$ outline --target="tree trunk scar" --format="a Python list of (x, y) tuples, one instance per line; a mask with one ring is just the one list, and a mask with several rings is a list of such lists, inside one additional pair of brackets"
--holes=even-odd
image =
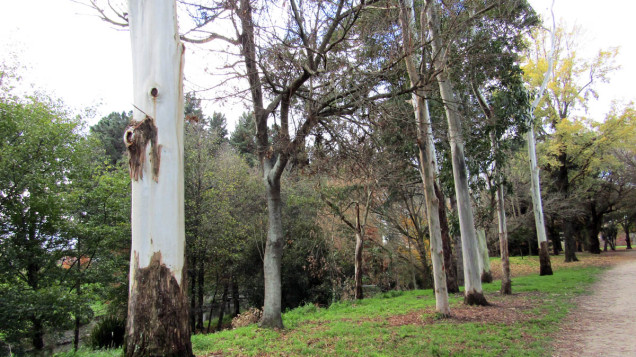
[[(191, 346), (188, 339), (190, 337), (188, 319), (179, 318), (188, 312), (187, 302), (184, 296), (186, 288), (185, 284), (180, 286), (173, 273), (162, 261), (161, 252), (155, 252), (148, 266), (143, 268), (139, 267), (138, 253), (136, 251), (133, 263), (135, 271), (134, 285), (139, 293), (129, 298), (127, 331), (126, 333), (125, 352), (127, 356), (192, 356)], [(166, 345), (169, 340), (170, 344)]]
[(125, 132), (124, 136), (124, 140), (129, 156), (129, 172), (132, 179), (136, 181), (143, 178), (143, 171), (146, 158), (146, 147), (149, 141), (151, 146), (149, 160), (152, 167), (152, 177), (155, 182), (158, 182), (158, 178), (160, 165), (161, 145), (157, 144), (158, 138), (158, 130), (155, 124), (155, 120), (147, 114), (142, 122), (132, 122)]

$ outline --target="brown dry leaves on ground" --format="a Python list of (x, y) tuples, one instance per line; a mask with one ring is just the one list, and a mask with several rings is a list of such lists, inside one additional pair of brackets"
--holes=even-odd
[[(550, 256), (551, 263), (553, 270), (566, 267), (570, 268), (575, 266), (582, 267), (592, 266), (605, 267), (609, 267), (630, 259), (630, 255), (624, 254), (630, 252), (621, 248), (620, 250), (604, 252), (600, 254), (592, 254), (585, 252), (577, 252), (578, 262), (564, 263), (564, 255)], [(511, 273), (512, 277), (534, 274), (538, 274), (539, 270), (539, 260), (538, 256), (526, 256), (522, 258), (513, 256), (514, 262), (511, 262)], [(494, 280), (500, 280), (502, 275), (501, 270), (501, 264), (499, 260), (491, 261), (491, 270)]]
[(453, 304), (451, 309), (452, 313), (451, 317), (446, 319), (438, 320), (434, 319), (435, 313), (434, 308), (415, 310), (405, 314), (391, 316), (387, 319), (381, 318), (387, 322), (389, 326), (394, 327), (408, 325), (425, 325), (434, 324), (438, 322), (451, 323), (467, 323), (471, 322), (484, 323), (499, 323), (512, 324), (518, 322), (527, 320), (536, 316), (531, 311), (538, 306), (540, 299), (536, 299), (541, 293), (526, 293), (522, 294), (505, 295), (493, 294), (488, 294), (487, 298), (491, 306), (468, 306), (461, 303)]

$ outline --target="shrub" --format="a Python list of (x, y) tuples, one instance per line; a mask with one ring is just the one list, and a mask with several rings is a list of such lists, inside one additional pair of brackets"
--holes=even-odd
[(96, 349), (120, 348), (123, 344), (125, 332), (125, 320), (123, 320), (113, 316), (107, 316), (97, 324), (93, 330), (92, 330), (90, 338), (91, 346)]

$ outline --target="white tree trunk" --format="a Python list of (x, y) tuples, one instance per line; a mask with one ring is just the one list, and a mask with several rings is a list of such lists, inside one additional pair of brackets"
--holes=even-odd
[(481, 274), (481, 281), (484, 283), (488, 283), (492, 282), (492, 277), (488, 251), (486, 234), (484, 229), (478, 229), (477, 232), (479, 252), (479, 263)]
[[(435, 193), (436, 155), (433, 141), (431, 124), (425, 90), (418, 90), (411, 95), (418, 129), (418, 142), (420, 161), (420, 171), (424, 187), (430, 239), (430, 244), (436, 302), (436, 310), (440, 315), (450, 316), (450, 307), (449, 303), (443, 253), (439, 212), (440, 203)], [(415, 40), (416, 27), (413, 15), (413, 4), (411, 0), (401, 2), (401, 21), (405, 54), (405, 61), (410, 80), (412, 86), (421, 85), (421, 77), (417, 70), (413, 44)]]
[(477, 241), (468, 183), (468, 174), (465, 162), (464, 144), (459, 113), (452, 89), (452, 84), (448, 76), (445, 57), (447, 49), (440, 36), (439, 6), (435, 0), (426, 0), (426, 15), (433, 53), (432, 58), (434, 58), (433, 65), (437, 73), (437, 79), (449, 126), (449, 139), (451, 148), (453, 172), (461, 234), (463, 255), (465, 292), (465, 303), (470, 304), (486, 305), (487, 301), (483, 295), (479, 270), (478, 258)]
[(549, 256), (547, 239), (542, 204), (540, 184), (540, 176), (537, 161), (534, 127), (534, 111), (538, 105), (550, 79), (554, 62), (554, 52), (556, 31), (555, 27), (554, 14), (552, 14), (553, 20), (553, 25), (551, 33), (551, 48), (548, 61), (548, 68), (546, 72), (541, 86), (531, 105), (529, 116), (529, 129), (527, 133), (527, 141), (530, 167), (531, 185), (531, 194), (533, 202), (533, 210), (539, 248), (540, 264), (540, 275), (553, 275)]
[(130, 356), (153, 355), (167, 355), (192, 356), (184, 274), (185, 246), (184, 221), (183, 143), (183, 103), (182, 76), (184, 48), (180, 42), (177, 27), (176, 2), (170, 1), (129, 0), (129, 18), (133, 60), (134, 112), (132, 125), (127, 130), (124, 138), (129, 154), (130, 173), (132, 180), (132, 236), (126, 354)]
[(542, 243), (547, 241), (542, 203), (540, 184), (540, 178), (539, 169), (537, 163), (536, 148), (534, 130), (533, 126), (531, 125), (526, 135), (528, 145), (529, 163), (530, 163), (531, 193), (533, 204), (533, 210), (539, 247)]

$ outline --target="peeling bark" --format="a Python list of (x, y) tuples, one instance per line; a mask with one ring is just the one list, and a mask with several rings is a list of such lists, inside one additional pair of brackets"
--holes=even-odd
[(188, 307), (183, 284), (180, 285), (172, 272), (161, 260), (161, 252), (156, 252), (153, 256), (149, 265), (143, 268), (139, 268), (139, 260), (137, 254), (132, 264), (136, 274), (131, 289), (137, 292), (129, 297), (127, 328), (125, 347), (125, 355), (130, 356), (192, 356), (188, 319), (183, 317), (188, 315)]
[(126, 129), (124, 136), (124, 141), (126, 145), (129, 156), (129, 172), (132, 179), (137, 181), (143, 178), (143, 171), (146, 158), (146, 148), (148, 143), (150, 143), (150, 156), (149, 160), (152, 167), (152, 177), (155, 182), (158, 182), (158, 178), (160, 165), (161, 147), (157, 142), (158, 132), (154, 119), (147, 115), (142, 122), (134, 122)]

